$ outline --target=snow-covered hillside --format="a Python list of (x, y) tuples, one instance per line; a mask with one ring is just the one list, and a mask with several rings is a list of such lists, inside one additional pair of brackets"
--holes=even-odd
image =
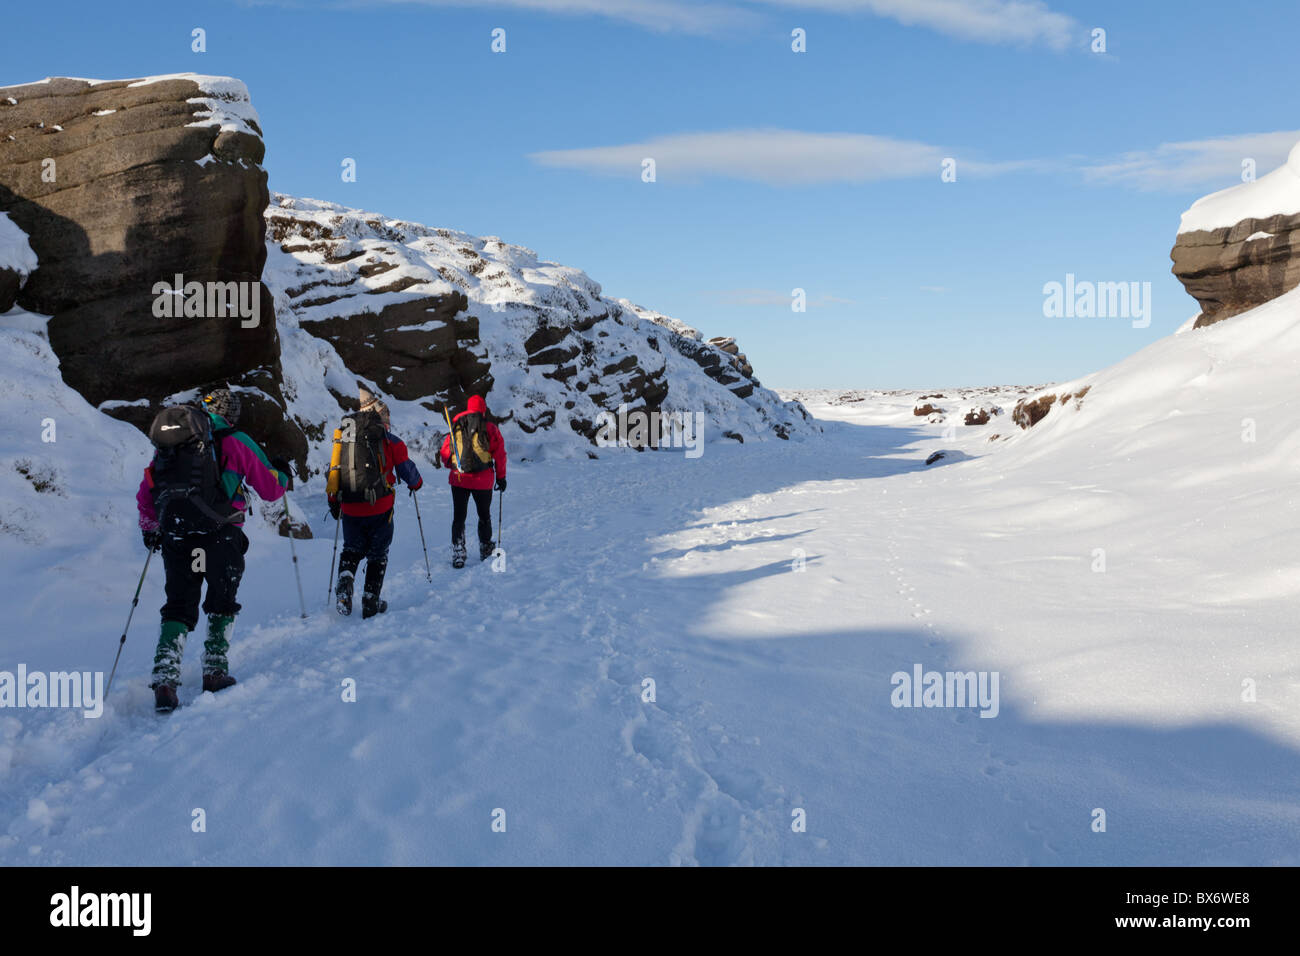
[[(331, 424), (339, 415), (338, 396), (353, 396), (357, 377), (392, 401), (395, 425), (410, 432), (437, 426), (445, 397), (461, 388), (484, 391), (514, 449), (528, 457), (589, 457), (599, 414), (621, 405), (704, 417), (707, 441), (748, 441), (801, 436), (813, 430), (797, 403), (787, 403), (752, 379), (740, 358), (704, 341), (698, 331), (659, 313), (602, 294), (601, 286), (581, 271), (539, 258), (534, 251), (502, 241), (398, 220), (321, 201), (275, 195), (268, 211), (268, 258), (263, 279), (275, 295), (289, 408), (310, 434)], [(318, 469), (328, 451), (317, 441), (311, 462)]]
[[(1087, 380), (1089, 395), (1002, 442), (987, 440), (1006, 420), (971, 427), (912, 414), (923, 393), (801, 393), (826, 429), (801, 442), (713, 443), (698, 460), (669, 452), (533, 462), (515, 468), (504, 504), (506, 572), (445, 566), (447, 503), (439, 474), (429, 475), (422, 515), (436, 565), (429, 585), (410, 506), (400, 501), (385, 617), (344, 621), (325, 608), (330, 538), (297, 542), (311, 616), (299, 621), (287, 541), (255, 526), (232, 657), (240, 685), (217, 696), (197, 694), (197, 653), (187, 658), (180, 712), (158, 719), (147, 685), (162, 578), (151, 571), (105, 716), (93, 721), (63, 710), (0, 712), (0, 863), (36, 863), (731, 863), (1300, 864), (1300, 658), (1293, 627), (1300, 563), (1289, 558), (1300, 524), (1293, 385), (1300, 359), (1300, 297), (1294, 294), (1214, 327), (1168, 338)], [(133, 527), (130, 492), (146, 451), (139, 433), (92, 410), (63, 387), (39, 335), (40, 320), (6, 315), (5, 355), (27, 355), (8, 377), (4, 509), (17, 523), (0, 530), (8, 627), (3, 667), (108, 669), (144, 553)], [(894, 674), (923, 670), (997, 672), (1001, 697), (992, 720), (972, 709), (893, 707)], [(1009, 405), (1018, 388), (985, 396), (939, 388), (946, 398)], [(22, 457), (52, 479), (41, 488), (11, 463)], [(314, 488), (292, 493), (309, 515), (324, 511)], [(40, 443), (40, 420), (59, 420), (58, 444)], [(195, 808), (206, 811), (207, 833), (190, 830)], [(479, 605), (477, 623), (447, 612)], [(356, 703), (342, 700), (344, 681), (356, 680)], [(507, 832), (492, 832), (495, 811), (506, 811)], [(801, 809), (808, 831), (790, 828)]]

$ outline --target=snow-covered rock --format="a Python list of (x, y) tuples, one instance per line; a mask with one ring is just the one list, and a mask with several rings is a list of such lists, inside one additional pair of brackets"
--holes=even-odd
[(0, 211), (0, 314), (13, 308), (19, 290), (30, 273), (35, 270), (38, 260), (30, 245), (27, 235), (4, 213)]
[(1203, 310), (1194, 325), (1199, 328), (1238, 314), (1270, 300), (1300, 285), (1300, 144), (1295, 145), (1284, 165), (1259, 178), (1201, 198), (1182, 215), (1178, 236), (1171, 253), (1174, 273)]
[[(706, 440), (728, 434), (741, 440), (787, 436), (809, 425), (802, 408), (761, 387), (731, 339), (704, 342), (699, 332), (669, 317), (604, 294), (600, 285), (580, 270), (542, 259), (534, 251), (499, 239), (434, 228), (321, 201), (276, 195), (267, 211), (269, 255), (264, 279), (273, 292), (283, 340), (300, 331), (324, 341), (340, 365), (398, 407), (409, 407), (412, 423), (437, 427), (444, 404), (462, 405), (469, 393), (484, 393), (513, 443), (533, 454), (588, 455), (601, 413), (627, 408), (705, 416)], [(312, 417), (299, 415), (311, 430), (322, 429), (353, 401), (353, 385), (338, 374), (327, 387), (337, 404), (317, 401)], [(295, 394), (319, 389), (306, 362), (298, 373), (288, 372)]]
[[(353, 402), (359, 380), (386, 397), (420, 442), (433, 442), (444, 405), (483, 392), (520, 450), (587, 456), (602, 413), (627, 408), (703, 416), (707, 438), (761, 439), (813, 428), (802, 409), (761, 388), (732, 340), (705, 342), (699, 332), (662, 314), (604, 296), (599, 285), (579, 270), (547, 261), (522, 247), (307, 199), (268, 196), (261, 123), (244, 84), (232, 78), (177, 74), (133, 80), (52, 79), (0, 89), (0, 215), (0, 313), (14, 306), (49, 318), (48, 337), (65, 381), (101, 410), (143, 428), (160, 405), (224, 382), (244, 393), (244, 423), (271, 451), (304, 463), (322, 458), (332, 424)], [(175, 284), (239, 284), (257, 307), (257, 316), (198, 314), (173, 319), (157, 314), (158, 283)]]
[(39, 261), (16, 298), (20, 308), (49, 317), (49, 337), (65, 380), (91, 402), (157, 400), (176, 390), (262, 371), (258, 385), (275, 395), (277, 344), (269, 294), (257, 289), (258, 322), (214, 315), (161, 318), (154, 313), (158, 283), (189, 282), (257, 283), (265, 257), (263, 210), (268, 198), (260, 125), (243, 83), (228, 78), (183, 74), (134, 80), (103, 81), (57, 78), (0, 89), (0, 209), (27, 235)]

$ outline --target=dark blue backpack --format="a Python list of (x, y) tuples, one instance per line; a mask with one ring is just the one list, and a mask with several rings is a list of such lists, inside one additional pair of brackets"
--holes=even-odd
[(243, 519), (242, 513), (233, 507), (222, 486), (223, 465), (219, 456), (220, 439), (234, 431), (230, 428), (213, 430), (210, 416), (203, 409), (190, 405), (174, 405), (163, 408), (154, 418), (148, 434), (155, 447), (153, 463), (153, 496), (160, 526), (169, 513), (174, 513), (195, 530), (213, 530), (222, 525)]

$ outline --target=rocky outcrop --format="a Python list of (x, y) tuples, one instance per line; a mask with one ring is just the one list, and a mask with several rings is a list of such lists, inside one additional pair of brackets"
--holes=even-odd
[[(470, 393), (484, 394), (513, 441), (533, 435), (583, 444), (595, 440), (601, 413), (619, 409), (703, 414), (713, 434), (786, 437), (809, 421), (803, 409), (760, 387), (747, 360), (731, 338), (704, 342), (698, 331), (672, 319), (606, 296), (589, 276), (499, 240), (423, 226), (326, 203), (267, 194), (261, 126), (242, 82), (187, 74), (108, 82), (59, 78), (0, 90), (0, 312), (14, 305), (48, 317), (48, 336), (65, 381), (106, 413), (144, 427), (164, 402), (194, 399), (207, 386), (230, 383), (244, 396), (241, 423), (272, 452), (298, 460), (302, 477), (328, 459), (328, 433), (342, 409), (353, 408), (358, 381), (395, 403), (396, 421), (409, 424), (413, 453), (431, 442), (445, 404), (461, 405)], [(32, 262), (12, 266), (14, 248)]]
[(277, 254), (274, 282), (281, 309), (294, 313), (302, 329), (329, 342), (352, 372), (377, 386), (385, 394), (403, 400), (424, 401), (431, 410), (435, 400), (461, 402), (470, 393), (491, 391), (490, 364), (479, 338), (477, 318), (468, 314), (466, 294), (432, 269), (415, 275), (409, 267), (411, 258), (392, 231), (376, 218), (348, 217), (340, 211), (322, 214), (323, 205), (281, 196), (267, 209), (268, 243)]
[(1081, 407), (1083, 399), (1092, 388), (1089, 384), (1072, 392), (1066, 391), (1058, 396), (1055, 392), (1041, 394), (1018, 402), (1011, 413), (1012, 421), (1022, 429), (1031, 428), (1048, 415), (1054, 406), (1058, 405), (1063, 408), (1073, 402), (1073, 406), (1076, 410)]
[(310, 335), (328, 341), (347, 368), (384, 395), (440, 414), (444, 404), (461, 405), (469, 393), (486, 394), (490, 407), (526, 436), (549, 432), (595, 441), (600, 413), (619, 409), (703, 411), (725, 430), (787, 437), (808, 418), (801, 407), (762, 389), (732, 338), (706, 342), (688, 325), (606, 295), (584, 272), (540, 259), (533, 251), (501, 241), (389, 218), (325, 202), (276, 195), (267, 212), (269, 255), (266, 279), (275, 290), (277, 312)]
[(1185, 213), (1172, 253), (1173, 272), (1202, 309), (1193, 327), (1204, 327), (1255, 307), (1300, 285), (1300, 145), (1296, 145), (1285, 165), (1257, 180), (1202, 198)]
[[(738, 397), (744, 399), (750, 397), (760, 385), (753, 375), (753, 369), (738, 350), (733, 339), (711, 340), (706, 343), (697, 339), (678, 334), (669, 329), (669, 340), (675, 350), (695, 362), (711, 379), (727, 388)], [(728, 344), (730, 349), (723, 348), (718, 341)]]
[(211, 315), (160, 319), (155, 313), (156, 285), (183, 276), (183, 282), (258, 283), (265, 257), (263, 212), (267, 199), (261, 132), (243, 85), (231, 80), (178, 76), (132, 81), (96, 82), (62, 78), (0, 89), (0, 207), (28, 236), (40, 262), (16, 299), (21, 307), (50, 317), (49, 334), (66, 382), (94, 403), (116, 398), (160, 397), (197, 382), (224, 380), (277, 362), (276, 328), (270, 295), (258, 288), (259, 321)]

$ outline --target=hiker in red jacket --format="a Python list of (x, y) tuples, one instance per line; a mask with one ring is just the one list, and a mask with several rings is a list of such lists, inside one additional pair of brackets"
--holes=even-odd
[(445, 438), (440, 451), (441, 462), (449, 469), (449, 478), (453, 499), (453, 522), (452, 527), (453, 567), (462, 568), (466, 562), (465, 528), (469, 499), (473, 497), (478, 517), (477, 528), (481, 560), (491, 557), (494, 548), (491, 514), (492, 488), (503, 493), (506, 489), (506, 473), (507, 457), (503, 439), (497, 426), (488, 420), (486, 403), (481, 396), (473, 395), (468, 399), (467, 408), (452, 420), (452, 430)]
[(413, 494), (423, 486), (422, 478), (403, 441), (390, 431), (391, 421), (388, 406), (373, 394), (363, 390), (360, 412), (376, 414), (383, 427), (382, 460), (385, 466), (384, 483), (389, 490), (374, 501), (345, 501), (338, 495), (326, 495), (331, 516), (342, 521), (344, 544), (339, 563), (339, 571), (335, 593), (337, 612), (343, 615), (352, 614), (354, 581), (361, 559), (367, 561), (362, 600), (362, 618), (366, 619), (385, 612), (388, 603), (380, 597), (386, 571), (389, 550), (394, 534), (395, 487), (399, 477)]

